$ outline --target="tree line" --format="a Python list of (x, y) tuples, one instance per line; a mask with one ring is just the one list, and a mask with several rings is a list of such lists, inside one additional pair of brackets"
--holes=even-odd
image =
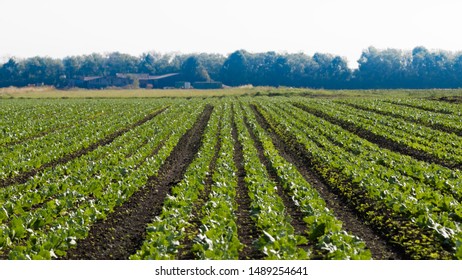
[(106, 76), (118, 73), (144, 73), (152, 75), (159, 75), (171, 73), (181, 73), (184, 80), (193, 82), (198, 81), (222, 81), (225, 85), (236, 86), (251, 84), (255, 86), (281, 86), (338, 89), (419, 88), (462, 88), (462, 53), (455, 53), (442, 50), (432, 51), (422, 47), (417, 47), (410, 51), (395, 49), (379, 49), (370, 47), (362, 52), (357, 69), (350, 69), (345, 58), (330, 54), (316, 53), (312, 56), (302, 53), (278, 53), (274, 52), (252, 53), (242, 50), (236, 51), (227, 56), (207, 53), (195, 54), (173, 54), (147, 53), (137, 56), (116, 52), (104, 55), (95, 53), (90, 55), (72, 56), (61, 59), (55, 59), (48, 57), (35, 57), (24, 59), (11, 58), (0, 67), (0, 87), (16, 86), (18, 87), (41, 84), (59, 87), (66, 87), (70, 80), (91, 76)]

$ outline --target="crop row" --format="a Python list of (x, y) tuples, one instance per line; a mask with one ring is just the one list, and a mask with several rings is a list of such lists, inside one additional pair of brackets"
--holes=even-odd
[(21, 104), (14, 100), (3, 101), (1, 106), (2, 112), (0, 138), (0, 146), (8, 145), (10, 146), (16, 143), (32, 138), (37, 138), (60, 129), (70, 128), (89, 119), (91, 119), (114, 112), (120, 111), (125, 105), (122, 103), (98, 103), (86, 102), (81, 100), (65, 101), (48, 101), (46, 102), (34, 100), (30, 106), (26, 106), (22, 100)]
[(125, 108), (122, 113), (115, 111), (108, 116), (102, 116), (98, 118), (90, 120), (71, 129), (67, 129), (53, 133), (37, 139), (33, 139), (24, 143), (10, 147), (5, 147), (0, 148), (0, 163), (2, 167), (0, 171), (0, 179), (4, 179), (16, 176), (20, 174), (40, 167), (45, 164), (58, 160), (64, 156), (88, 147), (100, 140), (142, 119), (147, 115), (159, 110), (162, 106), (151, 104), (141, 109), (133, 103), (132, 106)]
[[(253, 115), (245, 105), (242, 109), (238, 103), (233, 104), (234, 118), (232, 115), (230, 103), (222, 103), (217, 105), (203, 137), (203, 144), (196, 158), (190, 165), (182, 181), (172, 188), (171, 194), (165, 199), (162, 213), (147, 228), (146, 238), (142, 247), (131, 259), (175, 259), (179, 257), (179, 253), (184, 247), (187, 239), (192, 240), (191, 250), (196, 259), (237, 259), (244, 245), (239, 241), (236, 215), (238, 207), (236, 203), (237, 193), (237, 169), (233, 162), (234, 144), (231, 136), (233, 119), (238, 133), (238, 140), (242, 144), (245, 174), (244, 181), (251, 200), (251, 216), (256, 224), (259, 233), (252, 244), (269, 259), (302, 259), (311, 257), (331, 259), (345, 259), (370, 258), (370, 254), (361, 240), (343, 231), (341, 224), (326, 207), (324, 202), (292, 165), (280, 157), (263, 129), (257, 125)], [(285, 190), (290, 194), (306, 216), (307, 231), (310, 238), (309, 242), (315, 244), (317, 252), (322, 252), (320, 256), (309, 256), (312, 252), (301, 249), (299, 245), (308, 242), (304, 237), (295, 234), (283, 202), (275, 190), (281, 186), (269, 178), (268, 172), (259, 159), (255, 145), (244, 122), (244, 118), (249, 121), (254, 130), (259, 136), (260, 141), (264, 142), (266, 156), (272, 160), (272, 165), (276, 170)], [(212, 180), (209, 193), (196, 217), (193, 209), (200, 201), (201, 194), (206, 187), (206, 175), (212, 172)], [(213, 171), (210, 165), (215, 153), (214, 148), (218, 142), (219, 149)], [(200, 218), (200, 225), (190, 234), (190, 229), (196, 227), (192, 221)], [(223, 113), (220, 120), (217, 110)], [(195, 237), (186, 235), (195, 233)]]
[(462, 135), (462, 119), (460, 113), (449, 114), (437, 112), (432, 112), (408, 106), (400, 106), (399, 104), (387, 102), (386, 100), (370, 100), (360, 99), (358, 100), (352, 100), (342, 101), (342, 103), (354, 105), (355, 107), (369, 111), (398, 118), (404, 119), (408, 121), (451, 133)]
[(283, 108), (290, 115), (296, 117), (297, 113), (307, 115), (303, 122), (308, 122), (308, 117), (311, 123), (320, 121), (321, 123), (329, 126), (329, 131), (317, 126), (316, 132), (321, 136), (325, 137), (334, 144), (345, 149), (357, 157), (363, 157), (386, 168), (393, 170), (404, 176), (410, 177), (418, 183), (427, 185), (439, 191), (443, 194), (451, 195), (460, 202), (462, 201), (462, 190), (460, 187), (462, 183), (462, 175), (460, 171), (447, 168), (437, 164), (433, 164), (416, 160), (414, 158), (387, 150), (378, 148), (376, 145), (364, 140), (357, 136), (350, 133), (345, 133), (345, 130), (338, 126), (330, 124), (329, 122), (308, 114), (299, 108), (290, 106)]
[(261, 233), (256, 243), (257, 247), (265, 254), (267, 259), (303, 259), (307, 258), (307, 252), (297, 246), (307, 242), (303, 236), (296, 235), (293, 227), (290, 223), (290, 217), (281, 198), (277, 193), (277, 184), (269, 178), (269, 174), (265, 167), (260, 161), (256, 147), (246, 127), (242, 118), (242, 112), (239, 106), (234, 106), (235, 110), (235, 122), (238, 133), (238, 138), (242, 145), (243, 151), (243, 163), (246, 174), (244, 180), (248, 189), (248, 194), (251, 199), (251, 216), (254, 221), (258, 229)]
[[(452, 106), (447, 110), (428, 101), (402, 100), (351, 100), (333, 101), (301, 98), (259, 97), (255, 98), (175, 101), (171, 100), (115, 101), (79, 101), (43, 102), (35, 109), (27, 102), (21, 105), (13, 102), (1, 113), (4, 139), (0, 144), (0, 182), (33, 169), (38, 171), (23, 181), (12, 181), (0, 188), (0, 259), (42, 259), (65, 258), (67, 252), (88, 236), (91, 226), (105, 219), (136, 192), (148, 187), (156, 187), (152, 181), (174, 156), (169, 158), (183, 136), (188, 135), (207, 104), (212, 104), (214, 108), (201, 139), (201, 146), (180, 181), (177, 177), (163, 202), (161, 212), (146, 226), (144, 242), (129, 259), (175, 259), (187, 257), (199, 259), (232, 259), (245, 258), (250, 245), (253, 253), (267, 259), (371, 259), (371, 254), (365, 242), (347, 232), (315, 188), (277, 149), (272, 140), (282, 140), (293, 154), (301, 157), (306, 165), (323, 183), (340, 195), (355, 212), (391, 244), (404, 252), (404, 257), (416, 259), (462, 259), (462, 172), (457, 168), (462, 162), (461, 138), (456, 135), (429, 128), (432, 117), (456, 130), (459, 116)], [(448, 163), (449, 167), (416, 159), (381, 147), (362, 138), (360, 130), (367, 131), (403, 146), (418, 150)], [(255, 229), (243, 241), (241, 221), (244, 209)], [(249, 197), (250, 205), (242, 208), (242, 196)], [(64, 161), (59, 160), (80, 150), (84, 151)], [(405, 117), (401, 107), (409, 109), (409, 115)], [(64, 103), (69, 105), (68, 111), (61, 109)], [(295, 222), (294, 207), (298, 214)]]
[(306, 231), (309, 237), (309, 242), (315, 244), (316, 249), (323, 252), (321, 258), (330, 259), (367, 259), (371, 258), (369, 250), (365, 249), (365, 244), (358, 238), (342, 230), (342, 225), (327, 207), (325, 202), (320, 196), (318, 192), (307, 182), (294, 166), (281, 157), (272, 142), (268, 134), (257, 122), (254, 115), (250, 110), (250, 106), (244, 106), (246, 118), (263, 147), (265, 155), (269, 160), (272, 169), (276, 172), (278, 179), (284, 189), (289, 195), (304, 215), (304, 220), (307, 225)]
[(447, 114), (451, 114), (459, 116), (462, 116), (461, 105), (459, 104), (453, 104), (445, 102), (440, 102), (418, 98), (407, 98), (403, 99), (392, 99), (388, 100), (389, 103), (411, 107), (433, 112)]
[(239, 259), (239, 253), (243, 246), (238, 237), (238, 231), (237, 218), (236, 214), (238, 207), (236, 203), (237, 191), (237, 179), (235, 175), (237, 172), (233, 159), (234, 153), (234, 145), (232, 135), (232, 115), (230, 102), (222, 105), (223, 111), (223, 116), (221, 124), (221, 131), (219, 141), (219, 151), (212, 177), (212, 183), (208, 200), (203, 206), (201, 210), (202, 217), (200, 226), (198, 232), (193, 240), (194, 244), (192, 250), (197, 259), (212, 259), (216, 260), (231, 259)]
[[(443, 258), (452, 256), (460, 258), (462, 251), (461, 245), (460, 220), (461, 207), (459, 202), (450, 195), (443, 194), (434, 188), (438, 186), (430, 186), (402, 173), (421, 169), (421, 173), (432, 172), (432, 165), (428, 171), (422, 168), (421, 162), (380, 148), (338, 127), (294, 107), (282, 109), (274, 104), (261, 102), (258, 109), (279, 135), (289, 145), (294, 146), (301, 145), (310, 159), (312, 166), (329, 185), (338, 189), (367, 220), (386, 235), (393, 242), (400, 245), (411, 258)], [(400, 171), (394, 164), (394, 160), (388, 161), (389, 156), (394, 157), (394, 154), (408, 163), (407, 171)]]
[(131, 259), (174, 259), (178, 257), (179, 249), (186, 237), (186, 229), (194, 226), (189, 222), (192, 218), (193, 208), (201, 193), (205, 188), (206, 175), (210, 172), (214, 172), (209, 167), (215, 153), (214, 148), (218, 140), (216, 136), (219, 129), (220, 119), (219, 112), (221, 108), (216, 108), (212, 114), (203, 137), (202, 146), (193, 162), (190, 164), (181, 182), (174, 186), (164, 202), (161, 214), (151, 223), (147, 225), (145, 241), (137, 253), (131, 256)]
[(462, 138), (454, 134), (451, 134), (412, 123), (392, 117), (358, 109), (342, 104), (326, 101), (317, 101), (315, 102), (302, 102), (296, 103), (312, 112), (322, 114), (339, 121), (339, 122), (355, 128), (360, 128), (406, 147), (420, 151), (447, 163), (448, 166), (460, 166), (462, 163)]
[[(90, 153), (52, 170), (47, 170), (30, 180), (26, 184), (6, 188), (1, 192), (5, 198), (3, 206), (2, 224), (0, 228), (0, 251), (13, 259), (62, 257), (68, 248), (75, 245), (78, 240), (85, 237), (91, 224), (99, 219), (103, 219), (115, 206), (120, 205), (138, 189), (144, 186), (150, 176), (155, 176), (157, 171), (186, 130), (190, 128), (203, 107), (191, 104), (177, 106), (165, 112), (154, 120), (125, 134), (109, 145), (101, 147)], [(152, 154), (153, 150), (158, 150), (157, 154)], [(36, 209), (32, 205), (39, 205)]]

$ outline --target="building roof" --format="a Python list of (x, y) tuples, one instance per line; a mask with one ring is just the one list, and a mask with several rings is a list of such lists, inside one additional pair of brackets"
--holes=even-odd
[(143, 74), (127, 73), (116, 73), (116, 77), (119, 78), (125, 78), (123, 79), (131, 78), (144, 79), (149, 77), (149, 74)]
[(117, 72), (116, 77), (121, 78), (135, 78), (139, 80), (157, 80), (173, 76), (179, 75), (179, 73), (171, 73), (162, 75), (152, 76), (148, 74), (141, 74), (123, 73), (118, 73)]
[[(148, 74), (142, 74), (122, 73), (117, 73), (115, 78), (124, 79), (128, 79), (149, 80), (158, 80), (174, 76), (179, 75), (179, 73), (172, 73), (161, 75), (152, 76)], [(103, 78), (107, 78), (110, 76), (86, 76), (88, 77), (83, 77), (83, 81), (92, 81)]]
[(90, 81), (98, 79), (103, 78), (103, 76), (87, 76), (89, 77), (85, 77), (84, 76), (83, 81)]
[(171, 74), (167, 74), (155, 76), (150, 76), (145, 80), (157, 80), (170, 77), (173, 76), (179, 75), (179, 73), (169, 73)]

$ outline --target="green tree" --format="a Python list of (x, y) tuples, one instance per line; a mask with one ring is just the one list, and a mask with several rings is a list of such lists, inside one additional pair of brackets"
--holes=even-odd
[(156, 73), (156, 58), (151, 54), (143, 54), (141, 57), (138, 67), (138, 71), (141, 73), (145, 73), (153, 75)]
[(234, 52), (225, 60), (221, 69), (221, 79), (226, 85), (235, 86), (243, 85), (248, 83), (248, 65), (246, 57), (243, 51), (239, 50)]
[(14, 58), (10, 58), (0, 69), (0, 87), (7, 87), (12, 85), (16, 85), (18, 86), (20, 82), (20, 65), (16, 62)]
[(97, 76), (104, 75), (104, 70), (105, 60), (106, 60), (101, 54), (93, 53), (94, 54), (84, 56), (80, 59), (82, 60), (79, 66), (79, 70), (77, 71), (77, 75), (82, 77), (87, 76)]
[(181, 72), (183, 76), (183, 78), (187, 81), (193, 82), (200, 81), (210, 81), (210, 78), (207, 71), (206, 70), (195, 56), (189, 56), (183, 63), (181, 67)]
[(220, 54), (216, 54), (202, 53), (198, 55), (197, 54), (197, 58), (206, 70), (211, 80), (215, 80), (217, 81), (221, 80), (221, 69), (224, 63), (226, 58), (222, 55)]
[(118, 52), (113, 53), (109, 54), (105, 60), (106, 74), (112, 75), (116, 75), (118, 73), (138, 73), (138, 58), (127, 54), (123, 54)]

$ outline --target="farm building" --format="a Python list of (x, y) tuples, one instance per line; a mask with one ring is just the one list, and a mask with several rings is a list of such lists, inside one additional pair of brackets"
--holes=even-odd
[(100, 89), (110, 87), (126, 87), (135, 86), (143, 88), (155, 88), (174, 87), (178, 79), (179, 73), (173, 73), (155, 76), (152, 76), (148, 74), (117, 73), (115, 76), (95, 76), (83, 77), (78, 79), (74, 79), (69, 82), (68, 87), (74, 87), (94, 89)]
[(177, 82), (180, 75), (179, 73), (172, 73), (163, 75), (156, 76), (152, 76), (140, 77), (139, 80), (139, 87), (144, 88), (157, 88), (174, 87), (175, 83)]

